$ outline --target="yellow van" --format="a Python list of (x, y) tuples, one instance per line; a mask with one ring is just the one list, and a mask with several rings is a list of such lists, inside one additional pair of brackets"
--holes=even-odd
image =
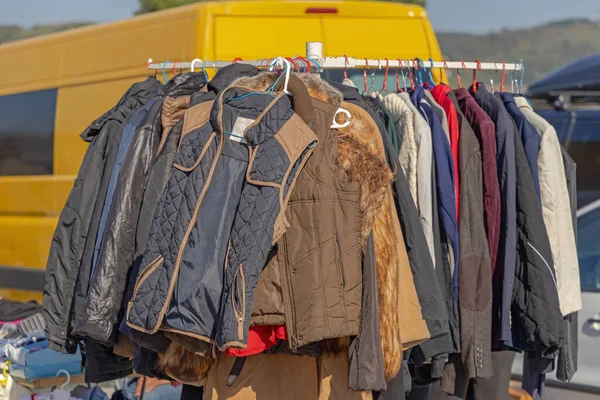
[[(147, 77), (146, 63), (149, 57), (156, 61), (189, 61), (197, 57), (206, 60), (260, 59), (278, 56), (305, 56), (306, 41), (323, 42), (323, 54), (327, 56), (352, 56), (358, 58), (402, 58), (441, 59), (440, 49), (424, 10), (417, 6), (382, 2), (224, 1), (220, 2), (204, 2), (136, 17), (128, 20), (82, 28), (38, 38), (0, 45), (0, 296), (10, 299), (40, 299), (44, 281), (44, 269), (54, 229), (81, 162), (87, 144), (79, 138), (80, 132), (91, 122), (114, 104), (131, 84)], [(326, 74), (331, 79), (341, 80), (343, 71), (331, 71)], [(174, 71), (164, 71), (171, 77)]]

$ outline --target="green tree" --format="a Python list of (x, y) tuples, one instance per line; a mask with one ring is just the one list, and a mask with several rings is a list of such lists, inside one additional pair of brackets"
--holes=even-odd
[[(137, 13), (139, 14), (161, 10), (179, 6), (188, 4), (196, 2), (202, 0), (139, 0), (140, 8)], [(388, 0), (394, 2), (418, 4), (424, 6), (426, 1), (427, 0)]]

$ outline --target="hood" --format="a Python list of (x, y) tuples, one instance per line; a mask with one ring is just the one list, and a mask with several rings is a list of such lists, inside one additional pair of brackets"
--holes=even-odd
[(253, 66), (247, 64), (235, 63), (218, 70), (212, 80), (208, 84), (209, 91), (219, 93), (230, 85), (238, 78), (243, 77), (252, 77), (259, 74), (259, 70)]
[(155, 77), (149, 77), (144, 81), (133, 84), (123, 95), (116, 105), (92, 122), (80, 135), (83, 140), (90, 143), (106, 123), (111, 120), (115, 120), (119, 122), (123, 122), (128, 117), (131, 112), (139, 107), (158, 94), (163, 86)]

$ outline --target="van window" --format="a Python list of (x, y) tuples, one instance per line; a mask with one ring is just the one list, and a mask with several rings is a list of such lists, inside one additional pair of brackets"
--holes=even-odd
[(54, 128), (57, 93), (57, 89), (51, 89), (10, 95), (0, 96), (0, 176), (29, 175), (48, 175), (53, 173), (53, 150)]
[(600, 171), (600, 119), (590, 118), (582, 118), (577, 120), (568, 145), (568, 152), (577, 164), (577, 187), (578, 191), (600, 191), (600, 179), (598, 179), (598, 171)]

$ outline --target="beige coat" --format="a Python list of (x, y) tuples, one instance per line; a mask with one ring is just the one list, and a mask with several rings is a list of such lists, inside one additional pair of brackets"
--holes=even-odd
[(534, 112), (526, 99), (521, 97), (515, 97), (516, 104), (530, 122), (541, 135), (541, 143), (538, 155), (538, 167), (544, 220), (550, 241), (557, 281), (558, 292), (561, 311), (564, 316), (582, 309), (578, 259), (570, 205), (570, 201), (560, 144), (555, 130), (551, 124)]
[(398, 96), (410, 110), (412, 117), (413, 129), (416, 147), (416, 181), (417, 199), (416, 204), (420, 214), (420, 218), (434, 266), (435, 268), (434, 240), (433, 229), (433, 197), (434, 193), (432, 185), (433, 163), (433, 150), (431, 130), (428, 124), (411, 101), (410, 96), (406, 93), (400, 93)]

